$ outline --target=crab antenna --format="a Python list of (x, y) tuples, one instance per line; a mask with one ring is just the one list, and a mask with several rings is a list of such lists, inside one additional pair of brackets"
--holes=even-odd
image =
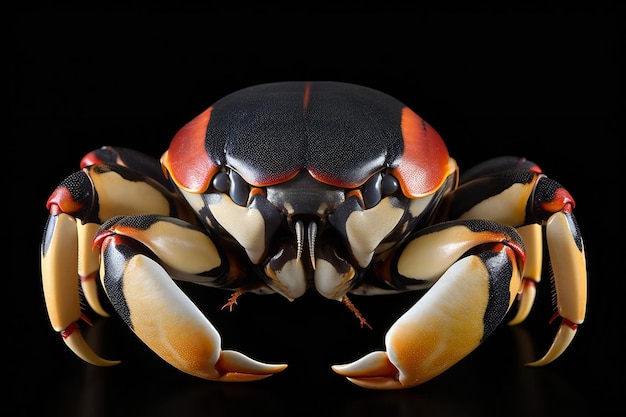
[(302, 238), (304, 227), (302, 220), (298, 220), (295, 224), (295, 231), (297, 246), (297, 250), (296, 259), (300, 261), (302, 253), (303, 247), (303, 240)]
[(307, 236), (308, 240), (308, 245), (310, 260), (312, 266), (314, 270), (316, 269), (315, 254), (315, 244), (318, 228), (317, 223), (313, 221), (308, 224)]

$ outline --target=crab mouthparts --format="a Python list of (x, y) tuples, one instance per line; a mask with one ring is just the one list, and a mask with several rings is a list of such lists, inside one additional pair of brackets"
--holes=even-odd
[(354, 285), (355, 270), (350, 263), (338, 255), (335, 249), (336, 240), (326, 236), (322, 240), (319, 220), (298, 219), (293, 221), (293, 229), (295, 240), (287, 241), (278, 247), (275, 254), (269, 259), (265, 265), (266, 284), (270, 287), (290, 300), (297, 298), (303, 295), (307, 289), (314, 288), (323, 296), (330, 299), (341, 301), (345, 295)]
[(300, 173), (287, 183), (276, 184), (266, 188), (266, 199), (285, 217), (289, 232), (283, 227), (273, 241), (278, 243), (270, 252), (274, 254), (265, 264), (265, 280), (266, 284), (289, 299), (294, 299), (304, 294), (307, 289), (313, 287), (322, 295), (331, 299), (341, 300), (348, 290), (353, 287), (352, 278), (356, 275), (353, 267), (336, 252), (349, 253), (349, 248), (343, 247), (343, 240), (338, 232), (328, 221), (329, 213), (332, 213), (345, 202), (345, 189), (318, 182), (306, 171)]
[(309, 259), (313, 270), (316, 270), (315, 253), (315, 247), (318, 230), (317, 222), (313, 221), (309, 222), (305, 230), (305, 226), (303, 220), (297, 220), (294, 226), (296, 239), (296, 245), (297, 249), (296, 254), (296, 260), (300, 262), (305, 242), (304, 236), (305, 237), (308, 250)]

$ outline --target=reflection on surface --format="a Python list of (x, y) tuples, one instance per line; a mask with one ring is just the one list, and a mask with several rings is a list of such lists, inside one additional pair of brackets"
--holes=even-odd
[[(47, 416), (248, 416), (262, 413), (275, 417), (284, 416), (333, 415), (362, 417), (366, 415), (403, 416), (569, 416), (584, 415), (589, 406), (575, 379), (569, 379), (571, 363), (564, 358), (547, 367), (533, 368), (522, 366), (544, 352), (552, 336), (548, 331), (530, 335), (527, 326), (502, 326), (472, 354), (445, 373), (421, 386), (399, 391), (371, 391), (354, 386), (330, 370), (330, 365), (355, 358), (378, 346), (389, 323), (373, 317), (375, 310), (365, 304), (362, 311), (374, 325), (374, 331), (360, 329), (349, 312), (345, 316), (340, 304), (318, 304), (317, 300), (308, 305), (287, 304), (270, 307), (265, 302), (247, 301), (247, 308), (260, 309), (255, 319), (247, 313), (221, 316), (214, 311), (210, 312), (216, 325), (221, 328), (227, 348), (239, 349), (257, 359), (269, 361), (287, 361), (291, 367), (281, 373), (261, 381), (250, 383), (224, 383), (204, 381), (184, 374), (171, 367), (153, 354), (117, 319), (95, 320), (94, 327), (85, 330), (85, 337), (98, 353), (112, 359), (123, 359), (122, 365), (109, 368), (99, 368), (84, 363), (62, 348), (49, 351), (55, 356), (50, 364), (53, 368), (42, 374), (47, 391), (38, 393), (39, 402), (26, 405), (36, 413)], [(375, 304), (376, 310), (390, 312), (388, 322), (405, 306), (383, 300)], [(322, 307), (312, 314), (311, 306)]]

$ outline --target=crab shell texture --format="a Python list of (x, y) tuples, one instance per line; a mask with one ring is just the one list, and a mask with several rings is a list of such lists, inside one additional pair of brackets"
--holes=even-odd
[[(427, 201), (446, 184), (449, 191), (455, 180), (456, 166), (439, 134), (415, 113), (398, 100), (373, 89), (340, 82), (285, 82), (259, 85), (241, 90), (221, 99), (181, 129), (162, 158), (164, 168), (209, 229), (233, 238), (244, 248), (252, 264), (259, 264), (269, 257), (269, 264), (260, 275), (271, 288), (292, 300), (312, 286), (326, 297), (338, 300), (361, 283), (374, 256), (400, 241), (423, 212)], [(300, 262), (303, 250), (308, 250), (307, 262)]]

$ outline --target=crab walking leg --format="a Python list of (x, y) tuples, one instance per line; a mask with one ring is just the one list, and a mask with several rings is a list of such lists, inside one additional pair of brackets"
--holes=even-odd
[[(167, 189), (171, 191), (171, 183), (165, 178), (159, 160), (132, 149), (108, 146), (104, 146), (87, 153), (81, 160), (80, 165), (81, 169), (94, 165), (105, 164), (121, 165), (139, 173), (158, 182)], [(99, 252), (92, 249), (91, 242), (100, 225), (99, 223), (83, 223), (77, 222), (79, 233), (79, 250), (78, 267), (83, 293), (88, 303), (97, 314), (106, 317), (110, 316), (100, 304), (98, 297), (97, 280), (99, 265)], [(85, 172), (89, 172), (88, 168)]]
[(44, 239), (43, 246), (65, 246), (63, 239), (56, 239), (53, 244), (49, 238), (54, 235), (56, 225), (66, 224), (62, 221), (56, 222), (56, 216), (62, 214), (76, 220), (73, 227), (68, 227), (78, 234), (72, 238), (78, 240), (77, 254), (67, 248), (54, 248), (47, 250), (51, 253), (67, 254), (67, 259), (49, 256), (42, 266), (45, 274), (50, 274), (64, 280), (60, 275), (45, 271), (49, 267), (53, 268), (66, 267), (70, 261), (76, 268), (74, 272), (67, 268), (68, 276), (74, 278), (78, 272), (83, 295), (90, 307), (98, 314), (105, 317), (109, 315), (99, 303), (97, 278), (99, 267), (99, 252), (92, 248), (92, 241), (100, 225), (111, 217), (124, 214), (155, 213), (166, 215), (174, 215), (186, 219), (195, 218), (180, 198), (149, 176), (142, 175), (143, 171), (157, 172), (158, 162), (140, 154), (136, 152), (128, 151), (121, 152), (143, 170), (138, 172), (123, 166), (102, 164), (86, 166), (90, 163), (95, 163), (98, 155), (103, 157), (110, 153), (109, 159), (113, 163), (113, 155), (121, 155), (111, 151), (104, 150), (88, 154), (81, 163), (82, 169), (66, 177), (57, 187), (50, 196), (47, 203), (51, 218)]
[(541, 279), (543, 256), (543, 227), (536, 223), (516, 228), (518, 232), (523, 239), (526, 250), (526, 257), (527, 261), (521, 290), (518, 296), (519, 304), (515, 316), (507, 323), (510, 325), (515, 325), (524, 321), (532, 309), (536, 296), (536, 285)]
[(535, 366), (540, 366), (550, 363), (561, 355), (566, 349), (574, 338), (578, 325), (583, 322), (586, 314), (587, 284), (586, 261), (583, 242), (576, 223), (571, 213), (563, 211), (556, 213), (549, 218), (546, 227), (546, 236), (554, 277), (557, 299), (557, 313), (562, 319), (559, 329), (551, 346), (546, 354), (540, 359), (526, 365)]
[(52, 327), (61, 334), (66, 345), (78, 356), (85, 361), (95, 365), (107, 366), (116, 364), (120, 361), (109, 361), (98, 356), (86, 343), (76, 322), (82, 317), (80, 306), (76, 267), (78, 252), (78, 239), (77, 222), (73, 217), (64, 213), (56, 215), (51, 215), (48, 220), (41, 256), (43, 293)]
[[(503, 227), (500, 233), (489, 226), (480, 232), (481, 222), (470, 222), (465, 225), (457, 224), (421, 236), (409, 243), (400, 256), (398, 272), (406, 276), (409, 272), (414, 279), (437, 280), (429, 291), (391, 327), (385, 338), (386, 352), (373, 352), (350, 364), (333, 366), (334, 370), (359, 386), (374, 389), (401, 389), (421, 384), (444, 372), (471, 352), (483, 341), (502, 320), (512, 304), (519, 289), (524, 265), (524, 253), (520, 245), (521, 239), (512, 228)], [(475, 255), (463, 256), (470, 245), (476, 245)], [(405, 271), (402, 257), (409, 257), (410, 271)], [(434, 276), (442, 265), (444, 269), (443, 274)], [(480, 245), (481, 238), (486, 244)]]
[[(167, 268), (183, 274), (211, 273), (220, 269), (222, 262), (212, 241), (202, 232), (177, 219), (154, 216), (133, 216), (105, 223), (94, 241), (101, 246), (102, 259), (100, 275), (107, 294), (117, 312), (140, 339), (158, 355), (173, 366), (186, 373), (209, 380), (232, 381), (251, 381), (265, 378), (286, 368), (286, 366), (260, 363), (236, 351), (222, 351), (220, 335), (211, 323), (174, 282), (164, 267), (148, 256), (150, 252), (163, 261)], [(144, 245), (151, 250), (146, 252)]]
[[(533, 224), (540, 225), (545, 228), (546, 241), (556, 289), (557, 313), (555, 317), (562, 317), (561, 324), (552, 345), (544, 357), (528, 365), (537, 366), (548, 364), (562, 354), (573, 339), (579, 325), (584, 321), (587, 292), (587, 277), (585, 256), (582, 237), (573, 213), (575, 201), (568, 191), (559, 183), (542, 174), (538, 168), (495, 172), (488, 165), (486, 169), (480, 168), (476, 174), (456, 190), (448, 199), (448, 217), (461, 219), (482, 218), (521, 228)], [(520, 309), (510, 324), (518, 323), (524, 319), (530, 310), (534, 293), (534, 282), (539, 281), (539, 274), (534, 270), (543, 252), (539, 249), (542, 245), (533, 231), (533, 237), (528, 234), (524, 235), (524, 240), (527, 244), (529, 269), (524, 281)]]
[(80, 283), (86, 300), (90, 307), (99, 315), (105, 317), (109, 317), (109, 313), (103, 308), (98, 297), (98, 283), (97, 283), (99, 264), (99, 251), (92, 249), (92, 241), (100, 225), (96, 223), (87, 223), (83, 224), (77, 220), (76, 225), (78, 236), (78, 271), (80, 279)]

